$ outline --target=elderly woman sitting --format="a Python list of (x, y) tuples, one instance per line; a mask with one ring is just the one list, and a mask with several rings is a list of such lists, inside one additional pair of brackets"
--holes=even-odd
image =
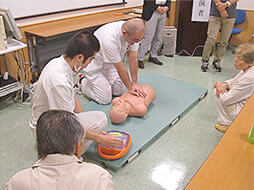
[(235, 68), (240, 71), (235, 77), (231, 79), (224, 82), (217, 82), (214, 86), (214, 95), (217, 106), (218, 114), (218, 121), (217, 119), (216, 129), (222, 132), (226, 132), (228, 129), (247, 101), (249, 97), (253, 94), (254, 90), (254, 44), (245, 43), (239, 46), (236, 50), (236, 54), (235, 58), (234, 63)]

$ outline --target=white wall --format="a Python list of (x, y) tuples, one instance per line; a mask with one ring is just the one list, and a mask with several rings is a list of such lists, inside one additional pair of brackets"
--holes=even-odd
[(254, 11), (254, 0), (239, 0), (237, 6), (238, 9), (249, 10)]
[(134, 6), (132, 5), (136, 6), (143, 5), (143, 0), (126, 0), (128, 6)]
[(19, 26), (23, 26), (30, 25), (38, 23), (44, 22), (61, 19), (66, 18), (83, 15), (95, 13), (104, 11), (108, 11), (118, 9), (125, 8), (129, 8), (137, 6), (142, 6), (143, 4), (143, 0), (126, 0), (127, 4), (123, 5), (116, 6), (112, 6), (97, 8), (81, 10), (77, 11), (73, 11), (64, 13), (61, 13), (53, 15), (49, 15), (38, 17), (31, 18), (27, 19), (18, 20), (16, 21), (18, 25)]
[(50, 13), (55, 12), (70, 10), (78, 9), (81, 8), (92, 7), (96, 6), (114, 4), (121, 3), (124, 1), (122, 0), (17, 0), (0, 0), (0, 7), (5, 7), (10, 9), (14, 17), (14, 18), (18, 18), (37, 15)]

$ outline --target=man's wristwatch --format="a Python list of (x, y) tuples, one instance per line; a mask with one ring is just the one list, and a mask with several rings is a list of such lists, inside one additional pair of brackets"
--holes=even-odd
[(231, 7), (232, 4), (228, 1), (226, 1), (227, 7)]

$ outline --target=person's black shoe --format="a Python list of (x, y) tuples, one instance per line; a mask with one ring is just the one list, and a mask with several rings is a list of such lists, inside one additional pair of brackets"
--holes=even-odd
[(201, 67), (201, 71), (203, 72), (207, 72), (209, 63), (208, 61), (203, 61)]
[(144, 65), (143, 61), (138, 60), (138, 66), (140, 69), (144, 69)]
[(211, 64), (213, 64), (213, 68), (214, 68), (216, 72), (221, 72), (222, 69), (220, 65), (220, 62), (215, 61)]
[(158, 65), (162, 65), (164, 64), (155, 57), (149, 57), (148, 61)]

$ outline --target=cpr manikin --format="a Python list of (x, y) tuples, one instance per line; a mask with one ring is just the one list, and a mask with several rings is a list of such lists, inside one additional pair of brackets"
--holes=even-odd
[(155, 91), (154, 90), (151, 86), (144, 84), (140, 84), (140, 89), (141, 87), (146, 94), (146, 96), (144, 97), (140, 97), (136, 95), (129, 92), (126, 92), (119, 97), (113, 99), (112, 104), (113, 105), (110, 111), (109, 112), (109, 116), (113, 124), (119, 124), (123, 122), (127, 119), (128, 116), (142, 117), (146, 114), (148, 110), (148, 106), (153, 102), (156, 97)]

